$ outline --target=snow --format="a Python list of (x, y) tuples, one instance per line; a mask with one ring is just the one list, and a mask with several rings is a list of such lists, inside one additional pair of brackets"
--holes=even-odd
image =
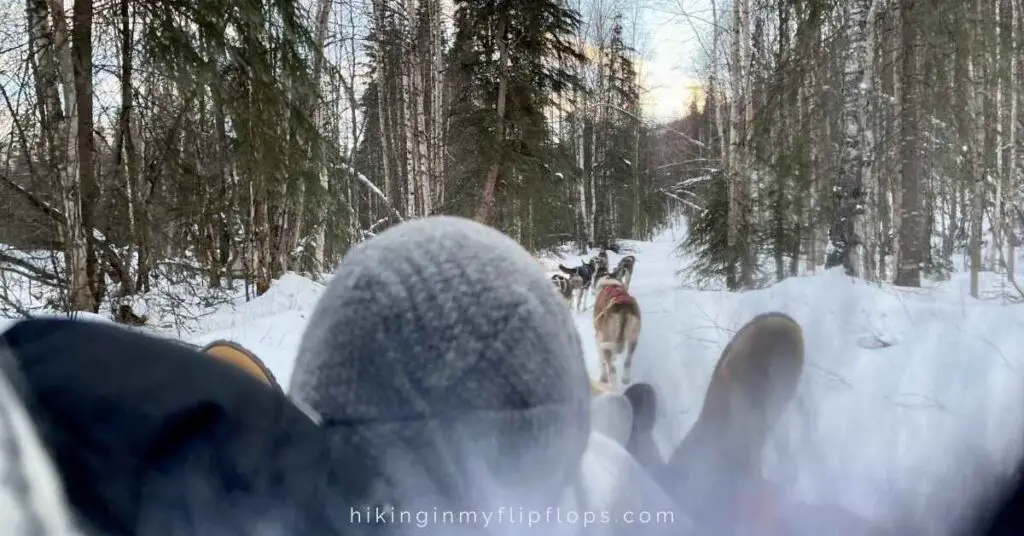
[[(986, 475), (1007, 473), (1016, 460), (1024, 430), (1024, 350), (1017, 335), (1024, 329), (1024, 305), (993, 299), (970, 299), (968, 273), (954, 273), (949, 281), (929, 283), (922, 289), (901, 289), (854, 280), (835, 270), (789, 280), (761, 290), (737, 293), (683, 289), (677, 271), (686, 263), (672, 252), (686, 230), (678, 225), (649, 242), (624, 242), (638, 260), (631, 288), (643, 311), (643, 329), (634, 366), (634, 380), (652, 383), (664, 399), (655, 434), (658, 445), (666, 456), (696, 420), (714, 366), (723, 347), (738, 328), (759, 312), (780, 311), (791, 315), (803, 326), (808, 354), (796, 401), (785, 416), (765, 451), (765, 474), (799, 499), (820, 504), (836, 504), (891, 526), (925, 516), (947, 530), (967, 494)], [(237, 299), (201, 319), (194, 331), (181, 337), (198, 345), (220, 338), (235, 340), (258, 354), (286, 387), (304, 326), (324, 285), (294, 274), (285, 274), (265, 295), (248, 302)], [(598, 363), (590, 310), (575, 314), (591, 376), (598, 377)], [(575, 266), (581, 257), (562, 250), (537, 259), (548, 270), (557, 269), (557, 262)], [(999, 287), (997, 275), (982, 273), (982, 290)]]
[(297, 353), (305, 323), (325, 285), (289, 272), (274, 282), (265, 294), (253, 300), (228, 307), (201, 320), (203, 332), (184, 337), (188, 342), (203, 345), (218, 339), (229, 339), (240, 343), (261, 358), (282, 385), (287, 386), (289, 382), (294, 358)]

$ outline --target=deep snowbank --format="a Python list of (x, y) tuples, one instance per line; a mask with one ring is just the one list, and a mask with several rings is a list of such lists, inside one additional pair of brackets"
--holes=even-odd
[[(794, 317), (804, 328), (808, 358), (796, 403), (784, 418), (765, 452), (765, 473), (805, 501), (838, 504), (892, 524), (930, 517), (940, 527), (952, 520), (983, 475), (1007, 471), (1019, 454), (1024, 430), (1024, 344), (1024, 305), (1011, 305), (997, 299), (976, 300), (967, 296), (967, 274), (956, 274), (949, 282), (931, 283), (924, 289), (897, 289), (888, 285), (871, 285), (831, 272), (791, 279), (762, 290), (736, 294), (682, 289), (676, 270), (686, 262), (672, 253), (681, 231), (668, 231), (651, 242), (627, 242), (638, 258), (632, 289), (643, 309), (643, 326), (633, 378), (653, 384), (664, 398), (655, 436), (665, 455), (683, 437), (697, 416), (717, 357), (735, 330), (759, 312), (782, 311)], [(306, 320), (324, 285), (294, 274), (286, 274), (262, 296), (247, 303), (239, 293), (195, 319), (187, 333), (167, 326), (159, 330), (197, 344), (220, 338), (233, 339), (256, 352), (286, 387)], [(597, 377), (598, 365), (589, 310), (575, 315), (591, 374)], [(541, 261), (548, 270), (578, 262), (578, 256), (562, 251)], [(993, 274), (984, 274), (983, 287), (996, 290), (1001, 285)]]

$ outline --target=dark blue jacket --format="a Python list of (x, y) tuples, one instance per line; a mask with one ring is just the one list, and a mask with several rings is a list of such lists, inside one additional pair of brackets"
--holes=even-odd
[(55, 319), (21, 321), (0, 336), (9, 349), (24, 381), (20, 392), (63, 481), (69, 503), (87, 532), (107, 536), (250, 536), (258, 534), (326, 536), (338, 533), (345, 520), (332, 521), (331, 514), (348, 513), (344, 500), (327, 491), (343, 488), (328, 484), (338, 476), (332, 473), (326, 441), (317, 425), (284, 396), (232, 366), (210, 358), (186, 346), (111, 325)]

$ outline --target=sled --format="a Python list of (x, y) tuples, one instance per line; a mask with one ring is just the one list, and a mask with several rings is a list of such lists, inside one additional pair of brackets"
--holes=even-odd
[(598, 396), (602, 394), (621, 394), (621, 392), (609, 384), (604, 382), (597, 381), (591, 380), (591, 396)]
[(203, 353), (235, 366), (276, 390), (283, 391), (270, 370), (260, 359), (251, 352), (235, 342), (227, 340), (215, 340), (201, 349)]

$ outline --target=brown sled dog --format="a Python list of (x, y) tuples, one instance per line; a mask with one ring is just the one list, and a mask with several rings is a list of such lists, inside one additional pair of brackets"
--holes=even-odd
[(631, 380), (631, 367), (641, 328), (641, 315), (639, 306), (635, 298), (627, 293), (622, 282), (610, 277), (604, 277), (596, 281), (597, 296), (595, 300), (593, 320), (597, 344), (601, 358), (602, 371), (600, 381), (613, 386), (616, 384), (614, 358), (625, 350), (626, 354), (623, 366), (622, 384), (629, 384)]
[(559, 274), (553, 274), (550, 278), (559, 294), (565, 299), (567, 303), (571, 304), (574, 292), (578, 291), (582, 292), (583, 282), (579, 276), (575, 275), (569, 277)]

